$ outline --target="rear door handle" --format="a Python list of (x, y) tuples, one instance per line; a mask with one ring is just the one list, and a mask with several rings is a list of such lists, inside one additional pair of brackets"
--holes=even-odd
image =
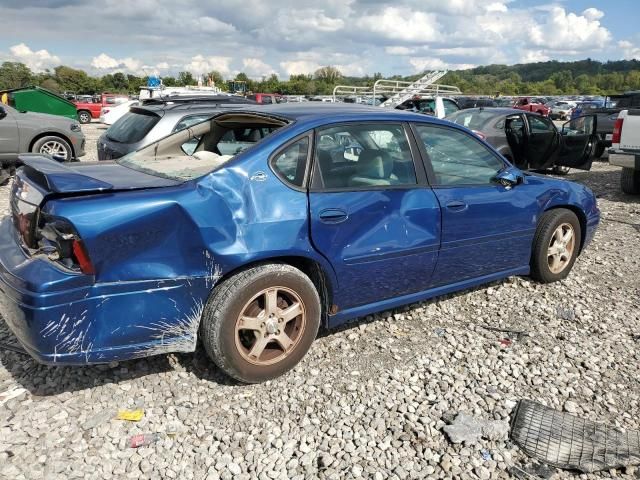
[(467, 208), (467, 204), (461, 201), (455, 200), (446, 203), (446, 208), (453, 211), (462, 211), (466, 209)]
[(347, 220), (348, 216), (347, 212), (341, 209), (335, 208), (330, 208), (322, 211), (319, 214), (320, 221), (324, 223), (335, 224), (340, 223)]

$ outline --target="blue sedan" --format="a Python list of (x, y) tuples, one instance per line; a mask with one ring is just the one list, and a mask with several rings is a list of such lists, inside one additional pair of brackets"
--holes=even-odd
[(171, 352), (194, 352), (199, 337), (212, 360), (227, 374), (243, 382), (259, 382), (281, 375), (300, 361), (312, 344), (320, 326), (334, 327), (354, 318), (515, 275), (529, 275), (543, 283), (565, 279), (578, 256), (594, 236), (600, 215), (592, 191), (578, 184), (523, 172), (511, 165), (490, 146), (464, 127), (423, 115), (356, 105), (286, 104), (225, 112), (112, 162), (64, 165), (44, 156), (24, 155), (11, 192), (11, 216), (0, 221), (0, 312), (25, 349), (41, 363), (64, 365), (109, 362)]

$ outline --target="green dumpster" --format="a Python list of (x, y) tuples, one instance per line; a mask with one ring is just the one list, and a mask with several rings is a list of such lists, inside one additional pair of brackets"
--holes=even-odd
[(0, 91), (0, 102), (7, 104), (20, 111), (45, 113), (67, 117), (73, 119), (77, 119), (77, 112), (76, 107), (73, 103), (58, 95), (46, 89), (35, 86), (26, 87)]

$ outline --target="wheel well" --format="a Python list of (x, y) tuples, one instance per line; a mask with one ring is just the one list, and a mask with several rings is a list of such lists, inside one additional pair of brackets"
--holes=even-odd
[(583, 248), (585, 237), (587, 225), (587, 221), (586, 216), (583, 211), (579, 208), (572, 205), (556, 205), (546, 210), (545, 212), (550, 211), (557, 209), (566, 209), (572, 211), (576, 216), (580, 222), (581, 234), (579, 250), (578, 254), (580, 254)]
[(39, 134), (33, 138), (29, 146), (29, 151), (31, 151), (35, 143), (40, 139), (47, 136), (53, 136), (58, 137), (66, 141), (71, 148), (72, 158), (75, 158), (75, 152), (73, 144), (68, 137), (64, 135), (57, 132), (46, 132)]
[(328, 324), (328, 315), (333, 304), (333, 289), (329, 278), (323, 267), (317, 262), (309, 258), (297, 256), (283, 256), (281, 257), (275, 257), (264, 259), (246, 264), (225, 274), (219, 279), (219, 283), (240, 272), (258, 265), (268, 263), (284, 263), (296, 268), (301, 271), (310, 278), (319, 294), (322, 305), (322, 317), (326, 327)]

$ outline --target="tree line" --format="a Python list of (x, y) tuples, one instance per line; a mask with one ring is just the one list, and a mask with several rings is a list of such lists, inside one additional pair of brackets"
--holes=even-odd
[[(506, 95), (615, 94), (630, 90), (640, 90), (640, 61), (634, 60), (603, 62), (588, 59), (574, 62), (562, 62), (554, 61), (512, 65), (492, 65), (450, 72), (440, 82), (456, 86), (464, 93), (491, 95), (498, 93)], [(0, 90), (36, 85), (58, 93), (92, 94), (102, 92), (126, 93), (135, 94), (147, 83), (148, 77), (118, 72), (97, 77), (91, 76), (82, 70), (64, 66), (36, 73), (20, 62), (5, 62), (0, 65)], [(335, 85), (341, 84), (371, 87), (376, 80), (383, 78), (381, 73), (359, 77), (345, 77), (336, 67), (326, 66), (308, 74), (293, 75), (286, 81), (274, 74), (258, 80), (249, 78), (245, 73), (239, 73), (232, 78), (224, 78), (220, 72), (213, 71), (203, 75), (205, 84), (210, 80), (225, 91), (241, 85), (248, 91), (297, 95), (322, 95), (331, 94)], [(174, 76), (162, 76), (163, 84), (167, 86), (196, 85), (197, 79), (191, 72), (183, 71)], [(400, 80), (415, 80), (422, 75), (421, 74), (406, 77), (396, 76), (389, 78)]]

